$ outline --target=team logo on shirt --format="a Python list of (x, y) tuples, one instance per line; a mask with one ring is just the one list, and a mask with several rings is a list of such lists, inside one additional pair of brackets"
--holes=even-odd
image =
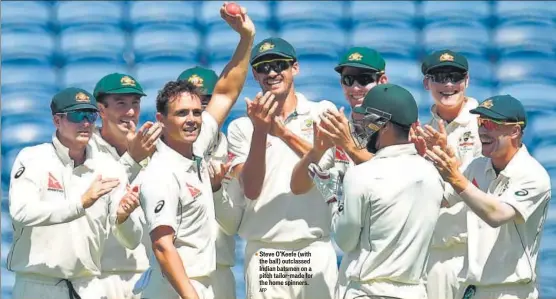
[(197, 188), (193, 186), (188, 183), (186, 183), (186, 185), (190, 193), (193, 198), (193, 199), (197, 199), (198, 197), (202, 195), (202, 191)]
[(474, 136), (473, 136), (471, 131), (467, 131), (460, 137), (459, 142), (459, 147), (464, 147), (462, 148), (468, 147), (472, 147), (474, 144)]
[(306, 119), (301, 126), (301, 131), (303, 132), (312, 131), (313, 120), (311, 119)]
[(340, 147), (336, 147), (335, 154), (335, 162), (339, 163), (348, 164), (349, 164), (349, 158), (345, 151)]
[(59, 182), (53, 175), (53, 174), (49, 172), (48, 177), (48, 190), (51, 191), (62, 192), (64, 191), (63, 188)]
[(136, 86), (136, 84), (135, 80), (134, 80), (128, 76), (123, 76), (120, 81), (121, 85), (126, 86)]
[(24, 173), (25, 169), (24, 165), (23, 167), (22, 165), (15, 174), (14, 177), (16, 179), (17, 179)]

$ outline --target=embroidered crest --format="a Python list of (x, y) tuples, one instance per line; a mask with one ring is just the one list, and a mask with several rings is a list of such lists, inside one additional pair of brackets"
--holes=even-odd
[(135, 87), (136, 85), (136, 84), (135, 80), (134, 80), (128, 76), (123, 76), (120, 81), (121, 85), (126, 86), (131, 86)]
[(75, 98), (77, 102), (90, 102), (89, 96), (88, 96), (84, 93), (82, 92), (80, 92), (76, 94)]
[(454, 57), (448, 53), (445, 53), (441, 55), (439, 59), (441, 61), (453, 61), (454, 59)]
[(266, 42), (259, 47), (259, 52), (264, 52), (274, 48), (274, 45), (273, 44), (269, 42)]
[(489, 109), (492, 107), (493, 107), (493, 103), (491, 99), (489, 99), (487, 100), (482, 103), (481, 103), (480, 107), (483, 107)]
[(352, 53), (348, 58), (349, 61), (358, 61), (362, 60), (363, 56), (360, 53), (356, 52), (354, 53)]
[(202, 87), (203, 86), (203, 82), (204, 80), (200, 77), (198, 75), (194, 74), (188, 78), (188, 82), (189, 82), (198, 87)]

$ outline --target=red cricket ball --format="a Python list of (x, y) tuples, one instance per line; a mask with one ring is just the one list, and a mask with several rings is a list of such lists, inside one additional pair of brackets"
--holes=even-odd
[(232, 3), (228, 3), (225, 8), (226, 9), (226, 13), (232, 16), (238, 15), (241, 13), (241, 9), (240, 6), (235, 3), (231, 2)]

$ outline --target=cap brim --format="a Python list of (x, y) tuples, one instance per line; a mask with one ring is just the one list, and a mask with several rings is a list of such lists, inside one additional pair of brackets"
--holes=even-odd
[(263, 53), (261, 53), (255, 56), (251, 59), (250, 64), (252, 65), (255, 63), (261, 58), (265, 56), (278, 56), (291, 59), (295, 59), (295, 57), (290, 56), (286, 54), (284, 54), (280, 52), (275, 52), (271, 50)]
[(370, 66), (363, 64), (359, 63), (355, 63), (351, 62), (352, 63), (346, 63), (340, 64), (334, 68), (335, 71), (339, 73), (341, 73), (343, 68), (347, 66), (363, 69), (371, 70), (376, 72), (380, 71), (379, 70)]
[(115, 89), (117, 90), (112, 90), (102, 93), (109, 94), (135, 94), (139, 95), (146, 96), (146, 94), (139, 90), (135, 88), (125, 87), (126, 88)]
[(504, 121), (502, 120), (507, 120), (507, 117), (491, 110), (483, 107), (478, 107), (469, 111), (471, 112), (469, 113), (483, 116), (484, 116), (491, 119)]
[(448, 66), (460, 69), (467, 72), (469, 70), (457, 63), (448, 61), (449, 62), (443, 62), (439, 64), (429, 68), (426, 71), (426, 73), (430, 72), (432, 70), (443, 67), (447, 67)]
[(78, 104), (67, 108), (62, 110), (65, 112), (80, 110), (89, 110), (87, 109), (98, 111), (99, 109), (95, 106), (91, 104), (87, 103), (81, 103), (83, 104)]

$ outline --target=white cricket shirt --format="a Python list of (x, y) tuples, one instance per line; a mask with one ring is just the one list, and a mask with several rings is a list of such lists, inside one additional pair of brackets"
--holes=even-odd
[[(175, 234), (174, 244), (181, 258), (189, 277), (200, 277), (209, 276), (211, 272), (215, 270), (216, 263), (215, 240), (213, 228), (215, 215), (212, 191), (207, 165), (204, 158), (198, 157), (192, 160), (186, 158), (166, 145), (163, 141), (159, 140), (157, 144), (157, 148), (149, 163), (141, 175), (141, 204), (146, 217), (149, 232), (160, 226), (169, 226), (174, 230)], [(216, 140), (218, 132), (218, 125), (215, 119), (207, 112), (203, 112), (202, 118), (203, 122), (199, 137), (196, 142), (199, 152), (203, 152)], [(152, 262), (151, 266), (156, 273), (160, 273), (160, 267), (158, 262)]]
[[(490, 158), (482, 157), (473, 160), (463, 174), (482, 191), (497, 197), (501, 201), (512, 206), (525, 222), (511, 221), (496, 228), (491, 227), (467, 207), (468, 253), (465, 264), (466, 274), (466, 283), (480, 285), (493, 285), (511, 283), (526, 283), (536, 281), (537, 262), (542, 232), (546, 218), (551, 194), (550, 176), (540, 163), (531, 156), (523, 144), (507, 166), (497, 176), (491, 162)], [(449, 196), (450, 203), (462, 199), (458, 196)]]
[[(300, 159), (293, 150), (277, 137), (268, 134), (266, 148), (266, 161), (265, 178), (260, 196), (255, 200), (245, 199), (245, 209), (239, 229), (239, 235), (247, 241), (260, 241), (269, 243), (282, 242), (295, 242), (301, 240), (314, 240), (329, 236), (330, 230), (330, 214), (327, 206), (319, 192), (314, 188), (308, 193), (301, 195), (294, 195), (290, 188), (290, 182), (294, 166)], [(297, 101), (296, 109), (285, 121), (285, 126), (292, 132), (312, 144), (313, 138), (313, 130), (312, 126), (314, 117), (328, 109), (336, 109), (330, 101), (313, 102), (309, 101), (300, 93), (296, 93)], [(245, 162), (249, 153), (253, 130), (252, 121), (247, 117), (241, 117), (231, 122), (228, 129), (229, 152), (232, 158), (232, 167)]]
[[(111, 234), (106, 242), (104, 253), (101, 260), (102, 272), (143, 272), (150, 266), (145, 247), (142, 243), (133, 250), (130, 250), (124, 247), (115, 239), (114, 235)], [(138, 163), (126, 152), (120, 157), (117, 152), (116, 148), (103, 139), (98, 128), (95, 128), (90, 143), (93, 149), (101, 153), (106, 155), (108, 159), (111, 159), (121, 164), (126, 171), (129, 181), (133, 182), (143, 167), (141, 164), (148, 164), (148, 158)], [(144, 217), (142, 209), (139, 207), (133, 212), (138, 214), (142, 225), (144, 225)]]
[[(101, 275), (101, 254), (112, 227), (116, 238), (128, 248), (134, 248), (139, 244), (143, 231), (135, 212), (122, 224), (116, 225), (116, 213), (119, 202), (126, 192), (127, 176), (121, 165), (95, 152), (88, 146), (86, 150), (86, 161), (81, 165), (74, 167), (74, 163), (69, 156), (69, 150), (61, 144), (54, 134), (52, 142), (25, 148), (19, 153), (13, 167), (9, 195), (10, 209), (14, 230), (14, 240), (8, 258), (7, 269), (17, 273), (35, 274), (57, 278), (73, 278)], [(81, 198), (98, 174), (105, 178), (118, 178), (120, 183), (113, 191), (97, 200), (90, 208), (84, 209), (81, 202)]]
[[(447, 143), (455, 152), (456, 156), (461, 163), (461, 169), (463, 169), (475, 158), (481, 156), (482, 152), (482, 147), (478, 133), (477, 115), (472, 114), (468, 111), (477, 107), (479, 103), (473, 98), (467, 96), (465, 105), (457, 117), (450, 123), (445, 123), (445, 127), (447, 134)], [(465, 244), (467, 240), (466, 212), (463, 203), (459, 203), (449, 208), (441, 208), (439, 217), (431, 246), (435, 248), (448, 248), (456, 244)], [(438, 122), (441, 118), (436, 111), (436, 104), (431, 107), (432, 120), (429, 123), (434, 129), (439, 130)]]
[[(413, 143), (386, 147), (378, 151), (372, 159), (349, 169), (344, 178), (344, 205), (337, 205), (338, 209), (333, 221), (333, 227), (337, 244), (345, 253), (342, 263), (347, 263), (347, 276), (350, 280), (371, 283), (375, 281), (390, 281), (418, 285), (428, 257), (428, 251), (444, 192), (442, 179), (433, 165), (418, 154)], [(396, 294), (382, 294), (392, 296)]]

